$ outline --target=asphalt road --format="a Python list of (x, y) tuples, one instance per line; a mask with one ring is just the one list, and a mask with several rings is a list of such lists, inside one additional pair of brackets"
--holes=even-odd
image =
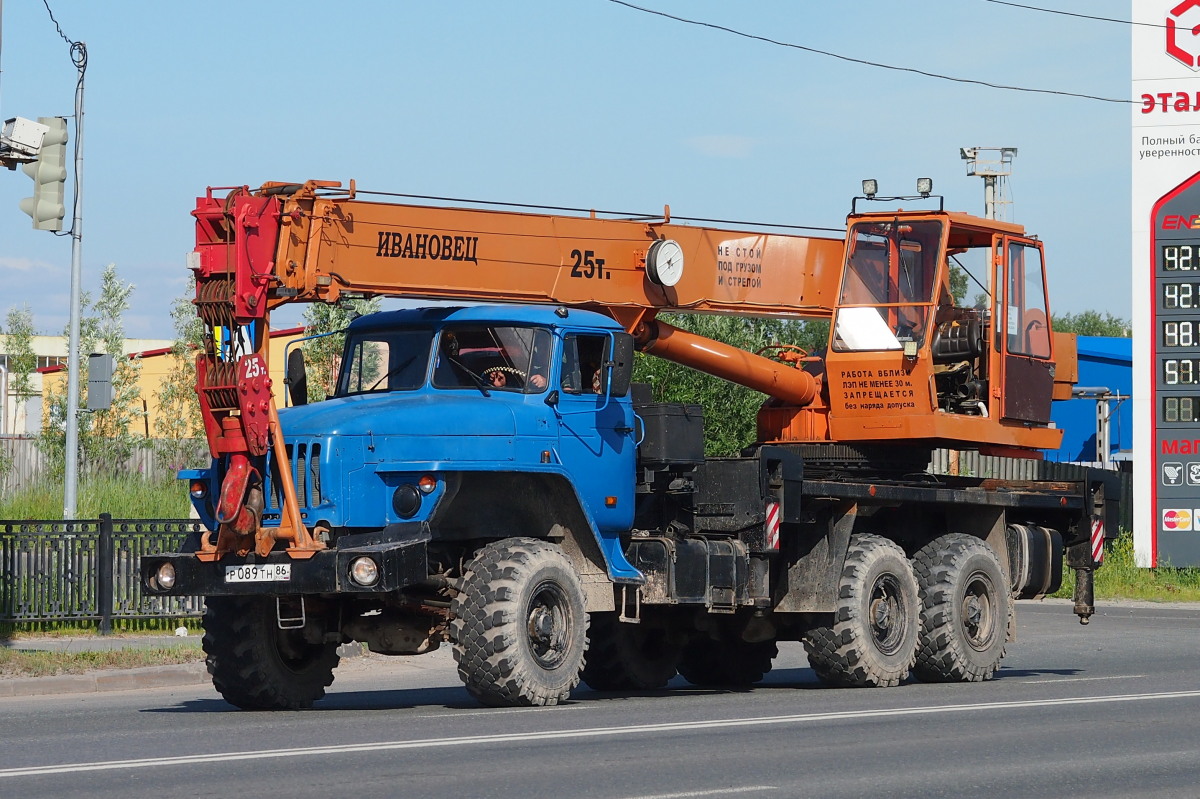
[(312, 710), (294, 713), (247, 713), (231, 708), (208, 686), (0, 700), (0, 797), (321, 797), (595, 797), (599, 799), (729, 797), (1194, 797), (1200, 795), (1200, 609), (1120, 606), (1103, 609), (1088, 627), (1079, 626), (1068, 606), (1023, 604), (1019, 612), (1019, 635), (994, 682), (969, 685), (906, 684), (896, 689), (836, 690), (819, 687), (799, 645), (786, 644), (769, 678), (750, 691), (717, 692), (694, 689), (677, 680), (668, 691), (634, 695), (600, 694), (581, 688), (568, 705), (543, 709), (484, 709), (475, 705), (458, 683), (448, 651), (404, 661), (373, 656), (346, 660), (329, 695)]

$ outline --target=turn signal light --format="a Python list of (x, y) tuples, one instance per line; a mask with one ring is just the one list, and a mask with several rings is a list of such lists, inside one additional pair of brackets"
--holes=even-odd
[(190, 485), (190, 494), (192, 498), (198, 500), (203, 499), (207, 496), (208, 492), (207, 484), (201, 481), (193, 481)]

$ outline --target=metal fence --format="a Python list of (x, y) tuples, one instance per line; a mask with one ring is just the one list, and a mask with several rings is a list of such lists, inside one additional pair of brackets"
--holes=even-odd
[[(117, 464), (115, 471), (125, 475), (139, 475), (146, 479), (159, 479), (173, 476), (179, 468), (207, 466), (210, 461), (205, 440), (187, 440), (173, 444), (170, 456), (164, 453), (165, 448), (158, 439), (145, 439), (123, 463)], [(0, 470), (0, 496), (9, 496), (37, 484), (44, 479), (48, 471), (48, 462), (44, 452), (39, 448), (37, 438), (28, 436), (0, 436), (0, 461), (6, 468)], [(88, 463), (81, 465), (81, 475), (85, 477), (92, 471)]]
[(76, 620), (99, 621), (102, 633), (110, 630), (112, 619), (178, 618), (202, 616), (203, 597), (144, 597), (140, 585), (139, 565), (142, 554), (181, 550), (187, 534), (201, 529), (197, 520), (114, 520), (106, 513), (96, 520), (56, 521), (0, 521), (0, 622), (30, 622)]

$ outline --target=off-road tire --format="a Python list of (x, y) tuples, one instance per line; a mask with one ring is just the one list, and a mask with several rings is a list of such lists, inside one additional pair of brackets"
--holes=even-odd
[(582, 672), (582, 680), (590, 687), (598, 691), (652, 690), (662, 688), (676, 675), (681, 649), (670, 638), (665, 630), (644, 623), (634, 624), (620, 622), (616, 613), (597, 613), (590, 616), (589, 643), (586, 662)]
[(739, 639), (718, 641), (707, 638), (696, 638), (684, 648), (678, 668), (679, 673), (691, 684), (703, 687), (744, 687), (760, 682), (771, 669), (773, 660), (779, 652), (775, 641), (749, 643)]
[(276, 599), (269, 597), (215, 596), (206, 598), (202, 645), (213, 684), (226, 701), (244, 710), (282, 710), (307, 708), (325, 695), (325, 688), (332, 683), (339, 660), (336, 643), (313, 644), (304, 640), (302, 630), (280, 630), (277, 621)]
[(452, 606), (454, 618), (450, 627), (459, 675), (470, 694), (483, 704), (496, 707), (554, 705), (567, 699), (578, 682), (588, 644), (588, 623), (580, 577), (558, 546), (530, 538), (510, 538), (484, 546), (469, 563)]
[(839, 598), (833, 626), (811, 629), (803, 638), (811, 667), (824, 683), (839, 687), (892, 687), (900, 684), (908, 675), (915, 662), (919, 628), (918, 585), (905, 552), (895, 543), (876, 535), (858, 534), (851, 539), (839, 584)]
[(914, 675), (926, 682), (975, 682), (991, 679), (1004, 654), (1011, 602), (999, 559), (993, 549), (980, 539), (964, 534), (948, 534), (933, 541), (918, 551), (913, 560), (921, 598), (921, 626)]

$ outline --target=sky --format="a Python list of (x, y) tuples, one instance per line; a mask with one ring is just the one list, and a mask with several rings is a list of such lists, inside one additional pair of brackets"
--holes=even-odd
[[(652, 15), (609, 0), (289, 1), (48, 0), (64, 35), (87, 46), (82, 187), (81, 258), (84, 290), (96, 294), (106, 264), (135, 287), (124, 325), (127, 337), (172, 339), (170, 308), (186, 287), (185, 256), (195, 242), (190, 209), (207, 188), (314, 179), (355, 180), (360, 189), (650, 213), (670, 204), (673, 215), (840, 228), (864, 177), (878, 179), (881, 194), (912, 194), (918, 177), (930, 177), (948, 209), (983, 214), (984, 181), (967, 175), (960, 147), (1018, 147), (1009, 184), (1014, 219), (1045, 241), (1054, 312), (1094, 310), (1130, 318), (1130, 105), (992, 88), (859, 64)], [(1129, 100), (1130, 27), (1019, 8), (987, 0), (857, 0), (853, 3), (818, 0), (636, 0), (642, 7), (842, 56), (984, 82)], [(33, 184), (20, 170), (0, 174), (0, 324), (10, 308), (28, 305), (39, 333), (60, 334), (68, 322), (71, 238), (35, 230), (17, 205)], [(77, 72), (42, 0), (8, 0), (2, 3), (0, 117), (71, 116)], [(1058, 11), (1130, 19), (1130, 0), (1023, 0)], [(300, 322), (298, 308), (274, 315), (275, 327)]]

